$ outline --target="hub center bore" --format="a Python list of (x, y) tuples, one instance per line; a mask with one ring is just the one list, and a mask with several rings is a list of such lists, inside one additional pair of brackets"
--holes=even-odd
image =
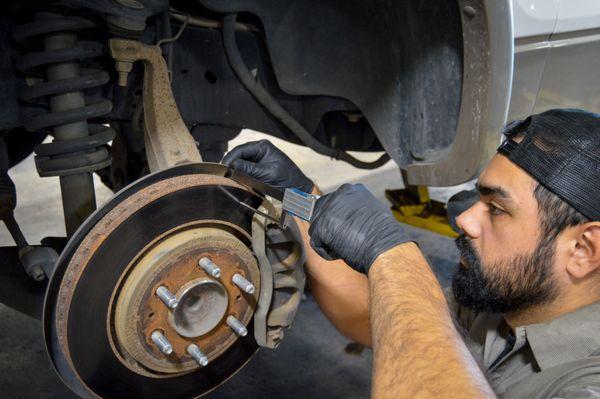
[(201, 278), (191, 281), (186, 284), (178, 291), (176, 295), (179, 300), (179, 304), (175, 310), (169, 314), (169, 322), (173, 329), (181, 336), (191, 338), (197, 337), (205, 334), (214, 329), (222, 320), (227, 310), (228, 304), (228, 293), (220, 282), (207, 278)]

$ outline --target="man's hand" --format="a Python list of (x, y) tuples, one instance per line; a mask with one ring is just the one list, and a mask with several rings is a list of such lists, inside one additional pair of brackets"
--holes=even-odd
[(314, 187), (314, 183), (304, 175), (300, 169), (286, 155), (267, 140), (262, 140), (244, 144), (235, 148), (225, 155), (222, 162), (238, 171), (279, 189), (292, 188), (297, 188), (305, 192), (310, 193)]
[(380, 202), (362, 185), (355, 185), (345, 184), (333, 193), (322, 196), (317, 202), (309, 231), (311, 239), (311, 245), (320, 256), (328, 260), (342, 259), (357, 271), (367, 274), (371, 265), (380, 254), (402, 243), (411, 241), (401, 224), (397, 222), (388, 209)]

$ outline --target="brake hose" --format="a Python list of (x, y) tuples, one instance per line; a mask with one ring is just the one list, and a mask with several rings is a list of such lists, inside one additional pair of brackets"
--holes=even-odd
[(237, 13), (226, 14), (223, 19), (222, 30), (224, 47), (226, 55), (234, 73), (240, 82), (263, 107), (286, 127), (305, 145), (318, 153), (340, 160), (344, 161), (355, 167), (363, 169), (375, 169), (385, 164), (390, 158), (387, 152), (373, 162), (368, 162), (362, 161), (356, 158), (344, 151), (327, 146), (315, 139), (293, 116), (287, 112), (252, 74), (248, 69), (242, 59), (238, 49), (235, 37)]

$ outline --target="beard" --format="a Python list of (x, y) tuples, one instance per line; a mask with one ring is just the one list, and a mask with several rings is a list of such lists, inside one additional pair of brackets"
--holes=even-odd
[(558, 294), (557, 284), (552, 274), (555, 252), (555, 239), (542, 238), (531, 254), (515, 256), (509, 259), (494, 263), (484, 265), (479, 255), (468, 238), (462, 235), (455, 240), (463, 261), (467, 265), (459, 265), (452, 279), (452, 287), (455, 298), (459, 304), (479, 312), (496, 313), (503, 313), (519, 311), (549, 302), (556, 298)]

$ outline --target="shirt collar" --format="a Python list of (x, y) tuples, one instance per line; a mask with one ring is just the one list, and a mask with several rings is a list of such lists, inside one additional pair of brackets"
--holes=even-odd
[(588, 357), (600, 348), (600, 302), (596, 302), (561, 316), (546, 323), (533, 324), (517, 328), (521, 328), (525, 330), (528, 342), (540, 368), (545, 369), (564, 363)]

